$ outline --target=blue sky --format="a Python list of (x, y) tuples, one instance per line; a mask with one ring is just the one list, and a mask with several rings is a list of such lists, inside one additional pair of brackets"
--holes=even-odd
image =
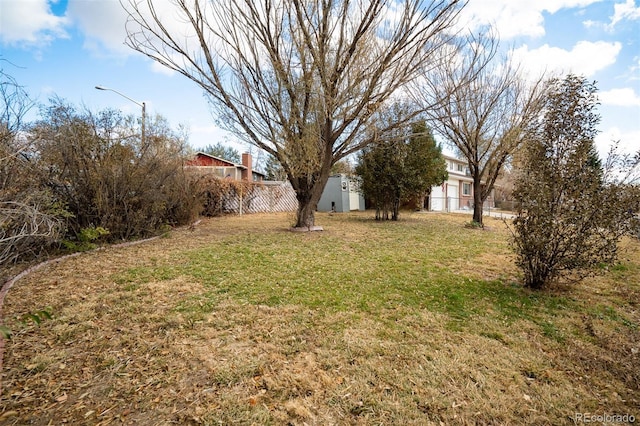
[[(96, 84), (113, 88), (140, 102), (146, 102), (148, 114), (162, 114), (175, 126), (185, 124), (190, 128), (190, 144), (196, 149), (218, 142), (228, 143), (240, 150), (249, 149), (217, 127), (202, 93), (194, 83), (182, 76), (165, 69), (124, 45), (126, 17), (117, 0), (0, 0), (0, 54), (4, 71), (13, 76), (37, 101), (44, 102), (54, 94), (78, 105), (83, 104), (93, 110), (114, 107), (133, 114), (140, 113), (139, 107), (114, 93), (95, 90)], [(514, 55), (524, 68), (534, 73), (540, 70), (577, 73), (597, 82), (601, 104), (599, 111), (602, 117), (597, 144), (602, 153), (612, 140), (619, 140), (626, 151), (640, 150), (640, 8), (636, 0), (470, 0), (463, 17), (470, 27), (491, 22), (496, 25), (504, 45), (514, 48)]]

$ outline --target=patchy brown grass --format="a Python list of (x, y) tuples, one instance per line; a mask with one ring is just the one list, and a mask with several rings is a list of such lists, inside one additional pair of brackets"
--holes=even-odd
[[(536, 293), (520, 288), (507, 243), (508, 233), (500, 220), (490, 220), (490, 231), (466, 229), (467, 216), (405, 213), (399, 223), (375, 223), (368, 212), (356, 214), (317, 215), (326, 231), (309, 235), (289, 233), (290, 215), (259, 215), (205, 219), (194, 231), (176, 230), (170, 237), (131, 247), (88, 253), (42, 269), (18, 282), (6, 297), (3, 318), (15, 334), (7, 343), (0, 409), (0, 424), (293, 424), (434, 424), (571, 424), (575, 413), (640, 415), (640, 312), (640, 247), (637, 240), (625, 241), (621, 264), (578, 285)], [(35, 324), (24, 315), (46, 308), (54, 317)]]

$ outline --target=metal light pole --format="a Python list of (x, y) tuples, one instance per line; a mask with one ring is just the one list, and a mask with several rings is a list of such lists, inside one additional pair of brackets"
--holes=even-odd
[(123, 97), (136, 104), (142, 108), (141, 131), (141, 141), (144, 146), (145, 140), (145, 124), (146, 110), (146, 106), (145, 102), (139, 102), (114, 89), (101, 86), (97, 85), (99, 86), (95, 86), (95, 89), (106, 91), (111, 91)]

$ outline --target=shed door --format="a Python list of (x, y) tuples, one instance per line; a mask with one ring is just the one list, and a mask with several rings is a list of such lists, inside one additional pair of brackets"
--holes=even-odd
[(351, 191), (349, 194), (349, 209), (352, 210), (358, 210), (360, 206), (359, 205), (359, 193), (357, 192)]

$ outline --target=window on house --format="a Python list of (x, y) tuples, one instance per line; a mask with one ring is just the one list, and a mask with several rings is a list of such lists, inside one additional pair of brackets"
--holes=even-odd
[(456, 170), (459, 172), (463, 172), (464, 170), (464, 166), (461, 164), (457, 164), (456, 166)]
[(462, 187), (463, 193), (463, 195), (468, 196), (472, 195), (471, 194), (471, 184), (469, 183), (463, 183), (463, 189)]

